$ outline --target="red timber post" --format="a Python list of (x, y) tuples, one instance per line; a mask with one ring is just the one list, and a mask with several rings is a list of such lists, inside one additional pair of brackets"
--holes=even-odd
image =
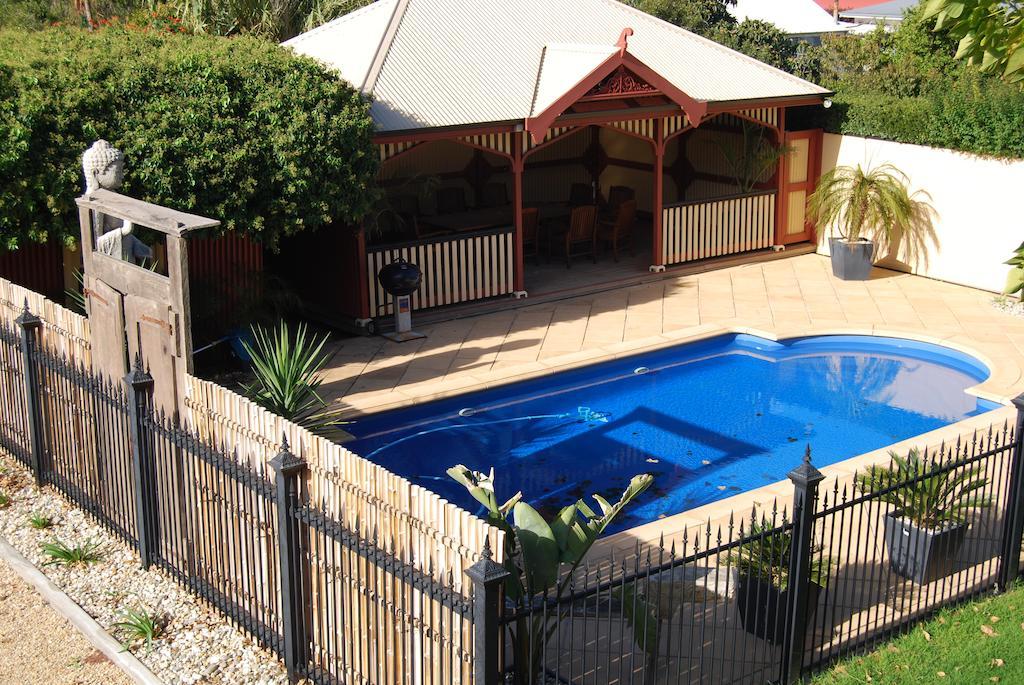
[(663, 214), (663, 187), (664, 157), (666, 145), (665, 136), (665, 118), (657, 118), (655, 122), (654, 159), (654, 182), (652, 212), (653, 235), (652, 246), (652, 261), (650, 271), (664, 271), (662, 222)]
[[(772, 239), (773, 246), (782, 244), (779, 236), (784, 236), (787, 229), (786, 223), (787, 219), (788, 199), (785, 192), (788, 175), (788, 154), (780, 155), (777, 173), (777, 187), (775, 221)], [(785, 119), (786, 107), (778, 107), (778, 143), (781, 147), (786, 145)]]
[(523, 190), (522, 177), (524, 169), (524, 135), (527, 135), (522, 131), (515, 131), (512, 135), (513, 146), (512, 155), (513, 193), (514, 245), (514, 268), (513, 289), (516, 297), (524, 296), (526, 292), (525, 283), (525, 268), (523, 238)]

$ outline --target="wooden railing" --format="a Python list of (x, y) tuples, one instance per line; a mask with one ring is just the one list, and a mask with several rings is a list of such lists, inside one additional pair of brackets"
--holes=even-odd
[(369, 246), (367, 250), (370, 312), (374, 316), (390, 314), (392, 310), (391, 298), (377, 282), (377, 274), (382, 267), (401, 258), (418, 265), (423, 273), (423, 284), (412, 297), (412, 305), (415, 310), (454, 304), (513, 293), (514, 248), (512, 226), (464, 234), (439, 237), (388, 245)]
[(772, 245), (775, 225), (776, 191), (771, 190), (702, 201), (685, 202), (664, 206), (662, 217), (662, 258), (664, 264), (674, 264), (768, 248)]

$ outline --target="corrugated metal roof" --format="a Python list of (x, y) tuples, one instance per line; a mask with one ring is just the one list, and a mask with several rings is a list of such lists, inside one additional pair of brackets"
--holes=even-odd
[(842, 12), (843, 16), (850, 19), (863, 20), (876, 20), (901, 21), (905, 13), (919, 4), (920, 0), (893, 0), (856, 9)]
[(614, 45), (600, 46), (585, 44), (551, 44), (544, 47), (539, 74), (537, 78), (535, 94), (530, 114), (536, 114), (545, 110), (609, 58), (617, 49)]
[[(339, 69), (343, 77), (359, 87), (379, 49), (385, 50), (377, 77), (365, 87), (373, 96), (372, 114), (380, 131), (522, 121), (534, 111), (534, 97), (550, 97), (547, 77), (542, 75), (542, 61), (546, 54), (557, 54), (553, 84), (563, 83), (585, 61), (579, 44), (589, 44), (594, 53), (614, 46), (624, 27), (634, 28), (627, 51), (692, 98), (712, 102), (752, 100), (826, 94), (824, 89), (618, 2), (605, 0), (383, 0), (349, 17), (345, 17), (289, 41), (287, 45)], [(390, 41), (384, 40), (392, 15), (397, 23)], [(564, 44), (576, 44), (579, 53), (571, 59)]]
[(773, 24), (786, 33), (792, 35), (805, 35), (847, 31), (853, 25), (834, 21), (832, 14), (824, 10), (813, 0), (736, 0), (736, 4), (727, 7), (728, 11), (738, 20), (743, 21), (748, 19), (765, 21)]

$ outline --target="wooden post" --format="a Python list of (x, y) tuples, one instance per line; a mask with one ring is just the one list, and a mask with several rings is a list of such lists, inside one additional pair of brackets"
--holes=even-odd
[(653, 228), (652, 253), (652, 267), (664, 267), (663, 250), (663, 236), (662, 223), (664, 156), (666, 145), (664, 131), (664, 119), (658, 117), (655, 121), (654, 162), (654, 184), (652, 206), (652, 224)]
[(37, 486), (42, 486), (45, 480), (43, 470), (43, 417), (39, 398), (41, 387), (34, 353), (39, 344), (38, 332), (42, 325), (41, 319), (30, 311), (27, 296), (24, 302), (24, 309), (15, 321), (21, 332), (22, 372), (25, 391), (28, 435), (29, 439), (29, 464), (33, 473), (34, 481)]
[(523, 194), (522, 177), (524, 170), (523, 141), (524, 131), (517, 131), (512, 134), (513, 147), (511, 164), (513, 177), (513, 203), (514, 237), (513, 243), (515, 254), (514, 265), (513, 290), (517, 292), (525, 292), (525, 267), (523, 237)]
[(504, 637), (499, 621), (503, 584), (506, 578), (511, 575), (505, 568), (492, 560), (489, 541), (486, 537), (480, 560), (464, 572), (473, 583), (474, 639), (474, 685), (497, 685), (501, 682), (499, 658), (499, 648), (504, 641)]
[(785, 597), (786, 618), (782, 654), (782, 676), (779, 681), (781, 685), (795, 683), (800, 678), (804, 655), (809, 609), (810, 564), (813, 551), (812, 537), (817, 489), (824, 476), (810, 461), (810, 447), (808, 446), (803, 463), (786, 475), (794, 483), (793, 524), (788, 581)]
[[(788, 172), (788, 154), (780, 156), (777, 171), (776, 219), (772, 239), (772, 245), (782, 245), (781, 237), (787, 233), (788, 201), (786, 191)], [(780, 106), (778, 120), (778, 146), (786, 146), (785, 119), (786, 109)]]
[(297, 683), (307, 667), (307, 641), (305, 635), (305, 604), (302, 585), (302, 559), (299, 523), (293, 513), (299, 504), (299, 495), (301, 484), (307, 465), (304, 460), (290, 452), (287, 438), (283, 437), (281, 451), (269, 462), (276, 473), (276, 497), (279, 564), (282, 608), (283, 654), (289, 683)]

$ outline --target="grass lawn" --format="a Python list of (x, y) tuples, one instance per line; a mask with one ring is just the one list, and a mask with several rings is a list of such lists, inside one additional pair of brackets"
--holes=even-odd
[(956, 609), (944, 611), (931, 621), (914, 627), (909, 634), (894, 640), (870, 654), (845, 660), (812, 680), (813, 685), (844, 685), (856, 683), (875, 683), (887, 685), (942, 683), (984, 684), (991, 682), (1009, 684), (1024, 683), (1024, 585), (1019, 585), (1011, 591), (1004, 594), (983, 599)]

